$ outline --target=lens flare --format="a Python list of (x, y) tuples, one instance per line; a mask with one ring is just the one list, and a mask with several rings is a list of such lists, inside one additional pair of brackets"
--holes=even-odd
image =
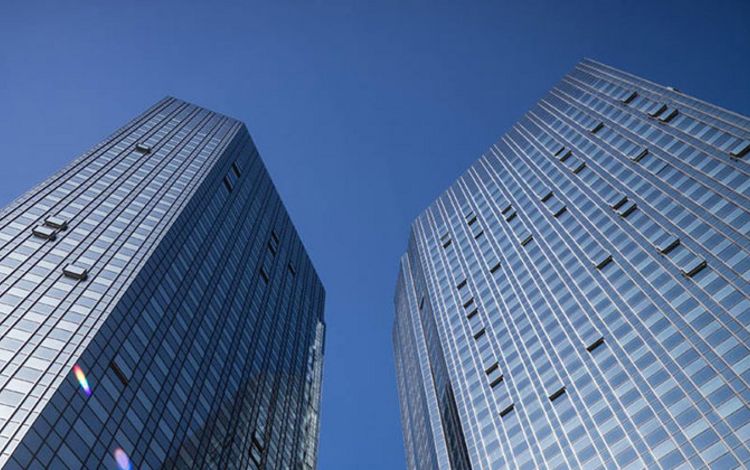
[(91, 396), (91, 390), (85, 375), (82, 369), (76, 364), (73, 368), (74, 374), (80, 385), (82, 389), (83, 389), (87, 396)]
[(119, 469), (122, 470), (132, 470), (132, 466), (128, 456), (122, 448), (117, 448), (114, 452), (114, 457)]

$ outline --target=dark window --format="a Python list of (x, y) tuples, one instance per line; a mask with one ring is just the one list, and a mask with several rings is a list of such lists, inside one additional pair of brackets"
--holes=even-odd
[(475, 308), (467, 314), (467, 319), (471, 319), (476, 316), (478, 312), (478, 308)]
[(113, 371), (119, 380), (123, 385), (123, 386), (127, 386), (129, 382), (129, 381), (126, 375), (114, 360), (110, 363), (110, 367)]
[(260, 269), (260, 274), (265, 283), (268, 283), (269, 281), (269, 277), (264, 268), (262, 266)]
[(604, 344), (604, 339), (605, 338), (601, 337), (595, 341), (588, 346), (586, 347), (587, 351), (591, 353), (592, 352), (599, 347)]
[(486, 331), (485, 328), (483, 328), (473, 335), (475, 340), (477, 340), (484, 335)]
[(231, 166), (232, 171), (238, 179), (241, 175), (241, 173), (238, 166), (236, 162), (233, 162)]
[(223, 179), (223, 183), (228, 192), (231, 192), (233, 188), (232, 185), (232, 184), (228, 177), (225, 176)]
[(490, 270), (490, 272), (494, 274), (500, 267), (500, 262), (497, 262)]
[(468, 280), (464, 279), (457, 285), (457, 289), (461, 290), (462, 288), (466, 286)]
[(514, 408), (514, 404), (511, 404), (505, 408), (500, 412), (500, 416), (501, 418), (509, 414)]
[(151, 151), (151, 147), (143, 143), (137, 143), (135, 149), (136, 151), (142, 154), (149, 154)]
[(612, 261), (612, 256), (608, 254), (601, 254), (599, 257), (594, 260), (595, 265), (597, 269), (601, 269), (603, 268)]
[(565, 393), (566, 389), (564, 386), (562, 387), (551, 395), (549, 397), (550, 401), (554, 402), (554, 401)]
[(292, 264), (290, 262), (288, 265), (288, 269), (290, 273), (294, 276), (296, 276), (296, 270)]
[(502, 374), (500, 374), (490, 381), (490, 386), (491, 388), (495, 388), (497, 386), (501, 383), (502, 383), (504, 379), (504, 375)]

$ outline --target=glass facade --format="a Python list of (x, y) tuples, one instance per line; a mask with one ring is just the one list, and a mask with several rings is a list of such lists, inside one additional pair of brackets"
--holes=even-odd
[(4, 468), (279, 468), (312, 469), (316, 466), (320, 392), (324, 343), (324, 289), (243, 123), (173, 98), (165, 98), (51, 177), (0, 211), (0, 462)]
[(407, 465), (409, 469), (446, 468), (701, 468), (724, 469), (750, 466), (750, 201), (750, 119), (591, 60), (582, 61), (414, 222), (396, 288), (393, 338)]

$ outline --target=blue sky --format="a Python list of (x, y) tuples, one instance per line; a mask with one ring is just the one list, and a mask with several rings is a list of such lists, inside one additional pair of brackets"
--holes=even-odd
[(750, 114), (750, 1), (644, 1), (392, 2), (283, 1), (271, 2), (37, 2), (12, 0), (0, 4), (0, 205), (6, 204), (160, 98), (171, 94), (245, 121), (326, 286), (328, 331), (324, 381), (320, 469), (396, 469), (404, 466), (391, 343), (392, 301), (399, 257), (405, 248), (410, 222), (584, 55), (745, 114)]

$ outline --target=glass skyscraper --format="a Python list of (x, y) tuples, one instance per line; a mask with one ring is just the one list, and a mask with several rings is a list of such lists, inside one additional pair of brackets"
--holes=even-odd
[(750, 181), (750, 119), (594, 61), (583, 60), (413, 223), (406, 255), (402, 256), (395, 298), (394, 347), (407, 465), (409, 469), (586, 468), (701, 468), (724, 469), (750, 466)]
[(24, 468), (277, 468), (312, 469), (316, 467), (320, 390), (324, 342), (324, 289), (243, 123), (173, 98), (165, 98), (0, 212), (0, 465), (7, 469)]

